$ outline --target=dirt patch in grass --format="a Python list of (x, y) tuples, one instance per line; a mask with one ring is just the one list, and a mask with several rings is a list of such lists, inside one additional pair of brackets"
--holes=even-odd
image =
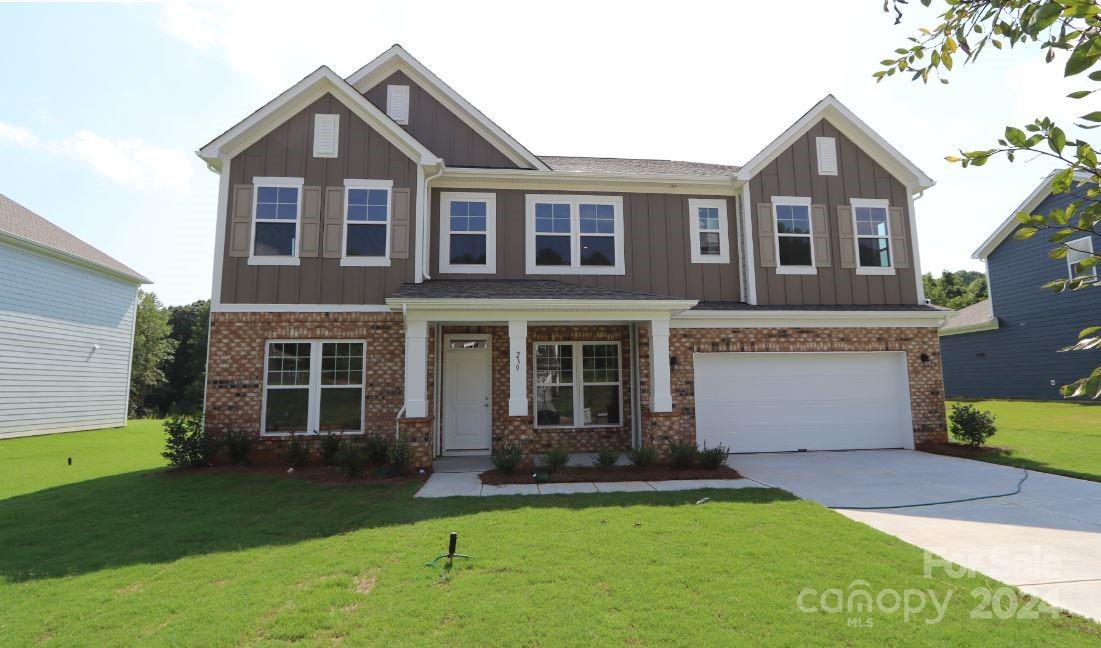
[[(674, 469), (666, 465), (640, 469), (633, 466), (616, 466), (609, 468), (602, 468), (594, 466), (567, 467), (551, 473), (536, 470), (518, 471), (508, 475), (494, 468), (479, 475), (482, 483), (492, 485), (515, 484), (599, 482), (686, 480), (705, 479), (740, 479), (741, 475), (728, 466), (722, 466), (716, 469), (708, 469), (697, 467), (681, 469)], [(546, 479), (536, 480), (535, 473), (546, 476)]]
[(315, 464), (300, 466), (291, 470), (284, 466), (264, 464), (220, 465), (196, 468), (178, 468), (165, 470), (166, 475), (238, 475), (245, 474), (266, 475), (308, 481), (313, 483), (347, 485), (366, 484), (403, 484), (412, 481), (425, 482), (430, 475), (428, 471), (406, 475), (395, 475), (385, 466), (373, 466), (364, 468), (360, 476), (353, 478), (345, 476), (338, 467)]
[(972, 459), (987, 457), (993, 455), (1008, 455), (1012, 453), (1011, 449), (994, 446), (971, 446), (963, 444), (953, 443), (936, 443), (934, 444), (923, 444), (917, 448), (921, 451), (949, 456)]

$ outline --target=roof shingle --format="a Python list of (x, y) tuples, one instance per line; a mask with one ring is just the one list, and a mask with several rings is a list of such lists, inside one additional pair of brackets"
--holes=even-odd
[(625, 174), (656, 175), (731, 176), (737, 173), (739, 167), (735, 166), (695, 162), (652, 159), (643, 159), (561, 156), (539, 156), (554, 171)]
[(991, 300), (987, 299), (964, 308), (957, 311), (955, 315), (949, 319), (945, 326), (942, 327), (942, 332), (982, 323), (993, 321), (995, 318), (992, 309), (992, 305)]

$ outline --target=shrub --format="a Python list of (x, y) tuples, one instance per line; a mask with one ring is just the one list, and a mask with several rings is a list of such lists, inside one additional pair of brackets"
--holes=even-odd
[(384, 463), (388, 461), (391, 449), (391, 441), (388, 437), (380, 436), (369, 436), (365, 439), (364, 446), (364, 450), (369, 461), (373, 463)]
[(597, 452), (594, 461), (595, 466), (606, 469), (614, 467), (618, 463), (619, 453), (617, 450), (610, 448), (603, 448)]
[(389, 461), (396, 473), (404, 475), (409, 473), (412, 467), (413, 452), (412, 448), (406, 440), (400, 438), (388, 445), (388, 457)]
[(492, 463), (496, 469), (505, 474), (511, 474), (520, 466), (523, 461), (523, 453), (519, 445), (510, 443), (505, 445), (501, 448), (492, 454), (491, 459)]
[(344, 439), (339, 442), (338, 447), (333, 457), (334, 465), (338, 466), (343, 474), (350, 478), (356, 478), (361, 474), (363, 468), (366, 463), (366, 457), (362, 447), (348, 440)]
[(162, 455), (173, 467), (195, 467), (208, 465), (218, 449), (217, 441), (206, 434), (201, 414), (171, 416), (165, 421), (164, 428), (167, 437), (165, 449)]
[(675, 469), (684, 469), (690, 467), (696, 462), (698, 455), (698, 449), (694, 443), (669, 442), (669, 446), (671, 467)]
[(970, 405), (964, 404), (954, 404), (949, 418), (951, 433), (957, 440), (967, 445), (975, 447), (983, 445), (985, 441), (996, 433), (997, 429), (995, 424), (996, 416), (987, 411), (980, 410)]
[(656, 449), (650, 445), (637, 448), (632, 448), (627, 451), (627, 457), (629, 462), (636, 468), (641, 469), (645, 469), (653, 465), (658, 460), (658, 454)]
[(290, 442), (283, 446), (281, 451), (283, 459), (288, 466), (294, 468), (307, 463), (310, 453), (309, 447), (296, 435), (292, 435)]
[(321, 437), (319, 447), (321, 458), (323, 463), (330, 466), (335, 465), (335, 457), (341, 445), (342, 441), (341, 437), (331, 432), (329, 432)]
[(224, 442), (227, 452), (229, 463), (232, 465), (237, 465), (246, 462), (252, 446), (252, 439), (246, 432), (238, 430), (232, 430), (226, 434)]
[(725, 464), (729, 454), (730, 448), (721, 444), (710, 448), (705, 444), (703, 448), (698, 451), (699, 462), (703, 468), (710, 470), (716, 470)]
[(569, 453), (563, 448), (557, 446), (550, 449), (541, 459), (541, 466), (548, 472), (555, 472), (565, 466), (569, 460)]

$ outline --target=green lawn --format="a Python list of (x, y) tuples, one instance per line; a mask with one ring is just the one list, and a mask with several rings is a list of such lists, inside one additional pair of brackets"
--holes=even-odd
[(979, 458), (986, 461), (1097, 481), (1101, 481), (1101, 404), (1061, 402), (980, 401), (968, 403), (996, 414), (998, 431), (987, 443), (1005, 450)]
[[(288, 643), (366, 645), (683, 645), (780, 644), (1099, 645), (1101, 627), (1067, 615), (1043, 615), (1037, 619), (972, 619), (975, 587), (999, 587), (985, 578), (923, 577), (922, 551), (827, 510), (778, 491), (758, 490), (433, 500), (411, 499), (414, 486), (324, 486), (260, 475), (170, 475), (160, 471), (160, 436), (155, 424), (135, 423), (129, 429), (0, 441), (0, 645), (247, 645)], [(808, 613), (798, 610), (797, 598), (804, 588), (847, 590), (859, 578), (874, 592), (914, 589), (951, 597), (944, 620), (931, 625), (932, 606), (907, 621), (900, 612)], [(423, 564), (441, 551), (448, 531), (460, 532), (460, 549), (474, 556), (443, 581)]]

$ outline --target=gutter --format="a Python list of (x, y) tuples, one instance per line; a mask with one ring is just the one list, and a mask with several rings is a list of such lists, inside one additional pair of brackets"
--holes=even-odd
[(386, 303), (391, 309), (406, 312), (411, 308), (424, 311), (472, 309), (483, 311), (530, 311), (534, 310), (608, 312), (671, 311), (686, 312), (697, 304), (698, 300), (637, 300), (615, 299), (610, 300), (588, 299), (510, 299), (476, 298), (463, 299), (447, 298), (399, 298), (386, 298)]

